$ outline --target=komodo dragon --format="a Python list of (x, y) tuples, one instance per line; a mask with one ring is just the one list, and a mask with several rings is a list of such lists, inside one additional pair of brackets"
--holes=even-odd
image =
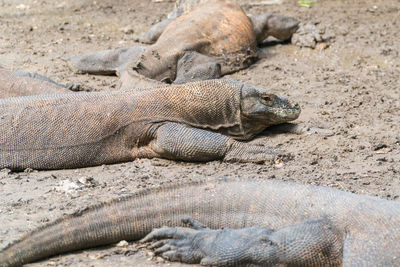
[(72, 91), (77, 91), (88, 90), (91, 88), (78, 82), (73, 82), (66, 85), (60, 84), (54, 81), (49, 78), (34, 72), (18, 71), (10, 71), (5, 69), (0, 66), (0, 98), (23, 96), (42, 94), (69, 93)]
[(290, 39), (300, 23), (296, 19), (273, 14), (265, 14), (249, 17), (245, 14), (238, 4), (228, 1), (212, 0), (200, 4), (190, 12), (180, 16), (171, 22), (163, 24), (165, 29), (154, 44), (147, 48), (140, 46), (111, 50), (107, 50), (88, 55), (72, 57), (70, 61), (72, 68), (83, 72), (97, 74), (108, 74), (121, 72), (119, 86), (123, 89), (162, 82), (179, 84), (190, 81), (219, 78), (223, 75), (228, 74), (247, 67), (254, 62), (257, 57), (257, 45), (270, 35), (282, 40)]
[(72, 92), (65, 86), (57, 83), (45, 77), (35, 73), (26, 72), (20, 71), (16, 71), (12, 72), (0, 67), (0, 98), (40, 94)]
[(266, 90), (247, 85), (240, 82), (224, 80), (208, 80), (167, 87), (155, 88), (141, 92), (130, 91), (102, 92), (85, 92), (6, 98), (0, 99), (0, 168), (9, 168), (15, 170), (22, 170), (26, 168), (39, 169), (50, 169), (73, 168), (122, 162), (144, 157), (148, 158), (157, 157), (190, 161), (207, 161), (221, 159), (226, 161), (259, 162), (274, 158), (274, 151), (262, 145), (249, 144), (233, 140), (249, 140), (269, 126), (293, 120), (299, 116), (300, 108), (298, 104), (287, 99), (270, 93)]
[[(331, 266), (400, 266), (400, 203), (367, 196), (352, 194), (329, 188), (278, 181), (258, 180), (214, 180), (142, 191), (131, 196), (108, 202), (60, 219), (31, 232), (18, 241), (0, 251), (0, 266), (16, 266), (66, 252), (81, 249), (115, 243), (121, 240), (137, 240), (145, 238), (141, 241), (161, 240), (152, 245), (160, 255), (168, 260), (217, 266), (256, 264), (264, 266)], [(185, 222), (193, 225), (196, 229), (182, 228)], [(172, 227), (156, 229), (163, 226)]]

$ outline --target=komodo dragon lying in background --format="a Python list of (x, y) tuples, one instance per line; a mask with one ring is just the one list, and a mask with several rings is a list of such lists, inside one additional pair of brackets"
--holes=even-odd
[(87, 90), (92, 89), (78, 82), (73, 82), (66, 85), (61, 84), (57, 83), (49, 78), (34, 72), (18, 71), (10, 71), (5, 69), (0, 66), (0, 98), (23, 96), (42, 94), (69, 93), (72, 91), (78, 91)]
[(214, 79), (247, 67), (254, 62), (257, 57), (257, 45), (270, 35), (282, 40), (290, 39), (300, 23), (296, 19), (273, 14), (264, 14), (256, 16), (248, 17), (237, 4), (229, 1), (211, 0), (201, 4), (191, 11), (167, 23), (162, 24), (165, 28), (155, 43), (149, 47), (137, 46), (112, 50), (107, 50), (88, 55), (72, 57), (69, 63), (73, 68), (85, 73), (104, 74), (121, 73), (120, 87), (124, 89), (162, 82), (178, 84), (197, 80)]
[(269, 126), (293, 120), (300, 116), (299, 104), (270, 93), (266, 90), (247, 85), (240, 82), (224, 80), (208, 80), (167, 87), (149, 89), (142, 92), (130, 91), (74, 93), (5, 98), (0, 99), (0, 168), (9, 168), (13, 170), (22, 170), (26, 168), (39, 169), (52, 169), (73, 168), (130, 161), (136, 158), (145, 158), (159, 157), (191, 161), (207, 161), (221, 159), (225, 161), (258, 162), (272, 159), (274, 152), (265, 146), (245, 143), (233, 140), (249, 140)]
[[(114, 243), (123, 240), (138, 240), (146, 237), (141, 241), (161, 240), (152, 245), (160, 255), (168, 260), (217, 266), (237, 265), (242, 266), (247, 263), (265, 266), (331, 266), (400, 266), (400, 203), (372, 197), (352, 194), (329, 188), (276, 181), (236, 180), (210, 180), (205, 182), (141, 191), (131, 196), (96, 206), (58, 220), (35, 230), (0, 252), (0, 266), (16, 266), (66, 252)], [(188, 221), (195, 229), (181, 228)], [(162, 226), (177, 227), (154, 229)]]
[(45, 77), (38, 74), (20, 71), (16, 71), (12, 72), (0, 67), (0, 98), (19, 96), (31, 95), (40, 94), (59, 93), (72, 92), (65, 86), (57, 83)]

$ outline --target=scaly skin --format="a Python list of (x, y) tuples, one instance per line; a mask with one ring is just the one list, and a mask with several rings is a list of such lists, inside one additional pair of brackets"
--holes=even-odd
[[(156, 252), (167, 259), (192, 263), (211, 264), (217, 266), (255, 264), (266, 266), (281, 264), (287, 266), (400, 266), (400, 233), (398, 228), (400, 221), (400, 203), (367, 196), (357, 195), (323, 187), (299, 185), (287, 182), (260, 180), (210, 180), (208, 181), (139, 192), (129, 197), (112, 201), (60, 219), (33, 231), (0, 252), (0, 266), (15, 266), (70, 251), (109, 244), (124, 240), (139, 240), (146, 241), (159, 240), (152, 245)], [(189, 222), (195, 229), (183, 228), (183, 222)]]
[(0, 98), (19, 96), (33, 95), (38, 94), (61, 93), (70, 92), (65, 86), (58, 84), (51, 80), (43, 76), (33, 73), (17, 71), (15, 72), (11, 72), (0, 67)]
[(50, 169), (73, 168), (130, 161), (136, 158), (149, 158), (158, 157), (191, 161), (204, 161), (217, 160), (249, 162), (271, 161), (276, 155), (267, 147), (240, 142), (235, 140), (248, 140), (269, 126), (293, 120), (299, 116), (300, 108), (298, 104), (270, 93), (266, 90), (243, 84), (239, 82), (223, 80), (211, 80), (168, 87), (153, 88), (140, 92), (133, 91), (76, 93), (7, 98), (0, 100), (0, 168), (9, 168), (13, 170), (22, 170), (26, 168), (39, 169)]

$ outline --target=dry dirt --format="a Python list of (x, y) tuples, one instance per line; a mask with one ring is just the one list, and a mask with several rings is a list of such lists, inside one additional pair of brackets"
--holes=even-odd
[[(0, 171), (0, 248), (36, 227), (83, 207), (133, 192), (139, 188), (216, 176), (237, 177), (254, 177), (293, 181), (306, 184), (323, 185), (347, 191), (399, 201), (400, 191), (400, 45), (399, 22), (400, 8), (398, 0), (348, 1), (319, 0), (310, 8), (300, 7), (296, 0), (285, 0), (273, 5), (258, 5), (256, 0), (243, 0), (239, 2), (248, 13), (275, 12), (295, 17), (305, 23), (314, 23), (325, 32), (324, 37), (329, 39), (330, 46), (326, 49), (301, 48), (290, 44), (280, 44), (264, 47), (265, 57), (249, 68), (228, 77), (267, 88), (297, 100), (304, 109), (297, 123), (333, 130), (335, 134), (331, 136), (316, 134), (276, 134), (267, 131), (254, 141), (289, 152), (294, 158), (280, 166), (249, 164), (230, 164), (217, 161), (206, 163), (188, 163), (157, 159), (141, 159), (127, 163), (71, 170), (11, 173), (6, 170)], [(94, 76), (74, 74), (66, 65), (64, 58), (104, 49), (133, 45), (131, 32), (140, 33), (162, 18), (172, 9), (174, 3), (133, 0), (0, 0), (0, 64), (8, 68), (39, 72), (61, 83), (81, 81), (99, 90), (113, 90), (118, 78), (110, 76)], [(32, 266), (82, 266), (169, 265), (150, 258), (149, 252), (133, 243), (123, 248), (113, 246), (83, 251), (56, 257), (37, 263)]]

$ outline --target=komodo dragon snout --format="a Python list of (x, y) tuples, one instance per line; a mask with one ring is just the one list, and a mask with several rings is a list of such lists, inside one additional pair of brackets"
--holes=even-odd
[(270, 126), (271, 125), (282, 123), (282, 121), (288, 122), (296, 119), (300, 116), (301, 109), (298, 103), (281, 96), (273, 94), (264, 89), (253, 87), (245, 84), (242, 89), (241, 104), (241, 112), (242, 116), (253, 121), (259, 121), (261, 124)]

